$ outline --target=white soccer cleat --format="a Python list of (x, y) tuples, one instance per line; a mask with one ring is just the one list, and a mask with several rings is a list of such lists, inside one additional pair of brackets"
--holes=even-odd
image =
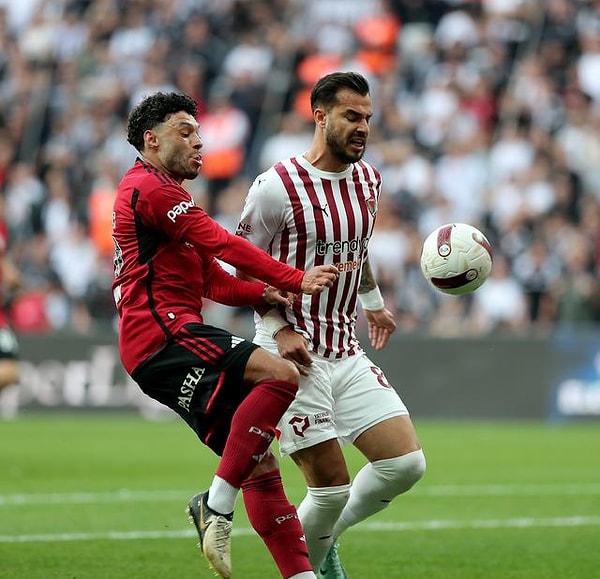
[(208, 491), (194, 495), (188, 504), (187, 509), (190, 522), (194, 524), (199, 536), (199, 547), (213, 570), (219, 576), (225, 579), (231, 579), (231, 549), (232, 515), (222, 515), (211, 510), (207, 505)]

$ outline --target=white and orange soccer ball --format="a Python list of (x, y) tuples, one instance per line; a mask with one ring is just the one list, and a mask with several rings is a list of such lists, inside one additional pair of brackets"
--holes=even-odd
[(440, 226), (428, 235), (423, 244), (420, 264), (424, 277), (439, 291), (453, 295), (461, 295), (473, 292), (483, 284), (489, 277), (492, 269), (492, 252), (490, 244), (482, 232), (470, 225), (462, 223), (451, 223)]

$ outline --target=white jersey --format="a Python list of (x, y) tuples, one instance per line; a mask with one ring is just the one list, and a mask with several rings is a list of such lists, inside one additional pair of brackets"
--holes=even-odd
[[(362, 267), (373, 230), (381, 188), (381, 176), (376, 168), (362, 160), (351, 165), (343, 172), (326, 172), (313, 167), (302, 155), (278, 163), (257, 177), (250, 189), (244, 207), (237, 233), (266, 251), (276, 259), (303, 270), (324, 264), (335, 264), (341, 275), (334, 286), (315, 296), (302, 295), (283, 313), (290, 323), (310, 340), (312, 351), (327, 358), (342, 358), (362, 351), (356, 334), (357, 294)], [(257, 333), (264, 332), (260, 318), (256, 316)]]

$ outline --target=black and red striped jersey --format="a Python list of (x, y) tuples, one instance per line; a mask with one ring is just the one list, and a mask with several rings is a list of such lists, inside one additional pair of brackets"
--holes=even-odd
[[(368, 244), (373, 231), (381, 187), (381, 176), (377, 169), (364, 160), (352, 164), (342, 172), (328, 172), (317, 169), (301, 155), (278, 163), (256, 178), (249, 191), (238, 228), (237, 234), (266, 250), (276, 259), (302, 269), (324, 264), (335, 264), (341, 275), (333, 287), (316, 296), (300, 296), (285, 313), (287, 319), (312, 342), (312, 350), (328, 358), (339, 358), (362, 351), (356, 334), (357, 296), (363, 261), (367, 256)], [(257, 330), (261, 328), (262, 321), (256, 315)]]
[(119, 183), (112, 218), (112, 233), (115, 248), (113, 294), (119, 316), (119, 347), (125, 369), (131, 373), (145, 360), (164, 345), (167, 340), (189, 322), (202, 322), (202, 296), (229, 305), (254, 305), (262, 302), (264, 284), (240, 280), (223, 270), (215, 259), (219, 259), (254, 277), (279, 288), (298, 293), (304, 273), (275, 261), (250, 243), (228, 232), (196, 204), (191, 196), (177, 181), (139, 159)]

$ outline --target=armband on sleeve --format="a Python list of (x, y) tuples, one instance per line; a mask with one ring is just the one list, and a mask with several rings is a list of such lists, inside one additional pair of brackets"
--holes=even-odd
[(271, 337), (275, 338), (276, 335), (280, 330), (289, 325), (288, 321), (283, 318), (274, 307), (262, 316), (262, 321), (266, 330)]
[(385, 304), (381, 293), (379, 287), (376, 287), (366, 293), (358, 294), (358, 298), (360, 302), (363, 309), (370, 311), (377, 311), (382, 310), (385, 306)]

